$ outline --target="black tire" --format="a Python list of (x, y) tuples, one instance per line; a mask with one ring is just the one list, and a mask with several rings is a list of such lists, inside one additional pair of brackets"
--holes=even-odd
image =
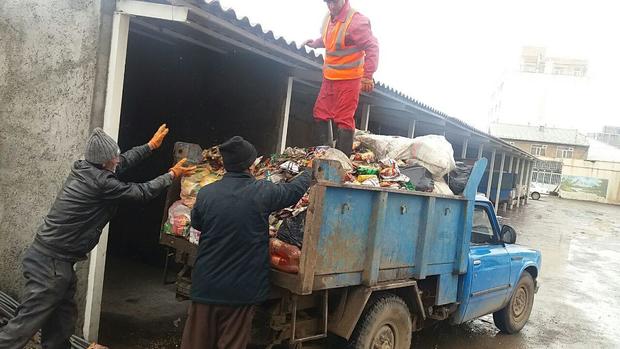
[(534, 200), (539, 200), (541, 196), (541, 194), (537, 192), (532, 192), (531, 194), (531, 198)]
[(533, 305), (535, 289), (534, 281), (532, 277), (528, 272), (524, 272), (521, 276), (517, 284), (509, 302), (504, 308), (498, 311), (493, 314), (494, 322), (497, 328), (501, 331), (508, 334), (513, 334), (519, 332), (525, 325), (529, 319)]
[(408, 307), (402, 298), (389, 294), (383, 294), (378, 296), (373, 296), (369, 302), (369, 304), (363, 313), (349, 341), (349, 349), (382, 349), (386, 348), (395, 349), (410, 349), (411, 345), (412, 331), (412, 318)]

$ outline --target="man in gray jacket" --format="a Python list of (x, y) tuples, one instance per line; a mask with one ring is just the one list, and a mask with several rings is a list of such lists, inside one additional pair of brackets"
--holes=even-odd
[(118, 179), (117, 175), (139, 163), (161, 145), (168, 131), (164, 123), (148, 143), (134, 148), (122, 154), (116, 142), (99, 128), (94, 130), (87, 142), (84, 160), (75, 161), (63, 187), (38, 231), (30, 248), (26, 250), (23, 260), (23, 273), (26, 280), (24, 292), (17, 316), (0, 330), (0, 349), (23, 348), (36, 332), (41, 329), (42, 347), (46, 349), (70, 348), (69, 338), (74, 331), (77, 317), (77, 307), (74, 298), (76, 286), (75, 262), (87, 259), (87, 255), (98, 243), (103, 228), (113, 217), (121, 201), (145, 202), (158, 196), (171, 184), (174, 179), (193, 172), (196, 167), (183, 167), (185, 159), (176, 164), (170, 171), (148, 182), (142, 183), (127, 183)]

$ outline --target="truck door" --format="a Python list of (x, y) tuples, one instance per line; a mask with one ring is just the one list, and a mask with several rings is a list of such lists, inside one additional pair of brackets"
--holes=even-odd
[(471, 246), (469, 255), (468, 278), (470, 282), (469, 292), (464, 295), (466, 299), (469, 298), (464, 321), (494, 312), (502, 308), (507, 298), (510, 287), (510, 257), (504, 245), (499, 238), (499, 225), (490, 204), (477, 204), (474, 211)]

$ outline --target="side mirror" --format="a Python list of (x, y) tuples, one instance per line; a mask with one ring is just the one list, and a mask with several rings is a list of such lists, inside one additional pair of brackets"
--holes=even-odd
[(510, 226), (506, 225), (503, 225), (501, 230), (500, 237), (501, 241), (508, 244), (512, 244), (516, 243), (517, 234), (514, 228)]

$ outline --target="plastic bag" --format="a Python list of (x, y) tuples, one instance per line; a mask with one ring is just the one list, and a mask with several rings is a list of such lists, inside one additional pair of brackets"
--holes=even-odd
[(360, 142), (365, 147), (371, 150), (378, 159), (388, 158), (397, 160), (410, 158), (411, 151), (410, 150), (413, 145), (413, 139), (399, 136), (390, 136), (376, 135), (358, 132), (355, 137), (355, 140)]
[(168, 211), (168, 221), (171, 226), (170, 230), (172, 235), (186, 237), (189, 235), (190, 222), (191, 218), (191, 212), (190, 208), (184, 205), (180, 199), (171, 205)]
[(194, 206), (198, 191), (204, 186), (212, 183), (221, 179), (220, 174), (212, 173), (208, 164), (197, 165), (197, 171), (192, 175), (181, 179), (181, 191), (180, 196), (183, 204), (191, 208)]
[(190, 227), (189, 232), (189, 242), (193, 244), (198, 245), (200, 240), (201, 232), (197, 230), (192, 227)]
[(413, 139), (397, 136), (386, 136), (367, 134), (361, 132), (356, 134), (356, 140), (366, 147), (372, 150), (378, 158), (387, 158), (397, 160), (415, 160), (408, 163), (412, 164), (418, 164), (425, 167), (435, 176), (443, 176), (451, 171), (455, 168), (454, 153), (451, 144), (446, 140), (444, 136), (434, 135), (430, 135), (419, 137)]
[(425, 168), (420, 166), (409, 166), (401, 168), (401, 173), (406, 176), (410, 178), (410, 181), (416, 191), (428, 192), (432, 192), (434, 190), (435, 186), (431, 173)]
[(296, 216), (286, 218), (282, 222), (278, 230), (277, 235), (278, 239), (284, 242), (301, 248), (303, 243), (304, 231), (305, 226), (306, 212), (302, 212)]
[(456, 166), (454, 170), (449, 173), (448, 178), (448, 184), (451, 190), (457, 195), (462, 194), (468, 181), (473, 167), (469, 166), (462, 162), (456, 162)]
[(441, 177), (439, 178), (435, 178), (434, 181), (434, 186), (433, 193), (437, 194), (450, 195), (454, 195), (454, 194), (451, 190), (446, 182)]
[(339, 162), (345, 171), (353, 171), (353, 165), (350, 159), (341, 151), (337, 149), (333, 148), (329, 148), (322, 154), (321, 154), (319, 158), (327, 160), (334, 160)]
[(428, 169), (435, 177), (442, 177), (455, 169), (456, 166), (454, 158), (454, 152), (451, 144), (447, 141), (445, 137), (436, 135), (428, 135), (426, 136), (418, 137), (413, 140), (414, 142), (409, 159), (415, 159), (417, 163)]
[(292, 273), (299, 273), (299, 266), (301, 251), (298, 247), (284, 242), (276, 238), (271, 238), (269, 241), (270, 260), (272, 267), (285, 272)]

